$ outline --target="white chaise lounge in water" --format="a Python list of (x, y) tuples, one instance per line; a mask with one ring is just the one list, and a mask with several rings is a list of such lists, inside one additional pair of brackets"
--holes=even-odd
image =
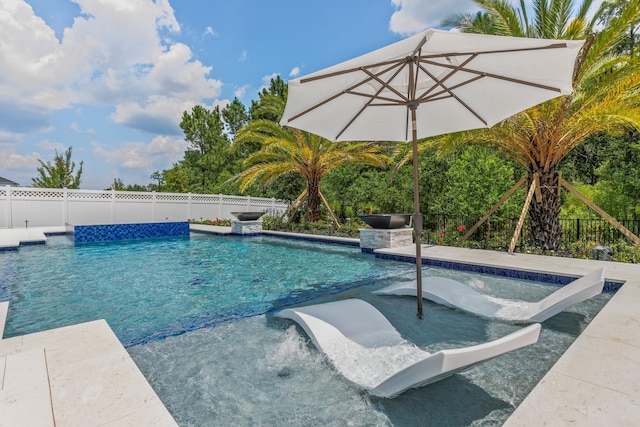
[(531, 325), (494, 341), (463, 348), (442, 350), (432, 354), (421, 349), (403, 338), (383, 314), (367, 302), (357, 299), (348, 299), (335, 302), (285, 309), (275, 314), (279, 317), (294, 320), (304, 329), (317, 348), (324, 352), (333, 365), (344, 377), (369, 391), (372, 395), (391, 398), (411, 388), (417, 388), (437, 381), (500, 355), (537, 342), (540, 330), (540, 324)]
[[(545, 298), (537, 302), (518, 301), (499, 298), (478, 292), (469, 286), (452, 279), (441, 277), (423, 277), (423, 283), (422, 298), (444, 305), (457, 308), (480, 316), (515, 322), (542, 322), (570, 307), (601, 293), (603, 289), (605, 280), (605, 268), (603, 267), (564, 286)], [(416, 281), (407, 281), (373, 292), (379, 295), (401, 295), (416, 296)]]

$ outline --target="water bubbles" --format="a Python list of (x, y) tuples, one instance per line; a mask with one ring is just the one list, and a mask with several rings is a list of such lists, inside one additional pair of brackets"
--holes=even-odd
[(473, 279), (469, 281), (468, 284), (471, 288), (478, 290), (482, 290), (485, 288), (485, 284), (483, 280), (479, 279)]
[(292, 376), (293, 375), (293, 371), (292, 369), (288, 367), (285, 367), (278, 371), (277, 376), (280, 378), (288, 378)]

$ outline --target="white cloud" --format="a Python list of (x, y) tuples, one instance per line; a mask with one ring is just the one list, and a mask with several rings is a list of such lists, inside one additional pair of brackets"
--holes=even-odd
[(426, 29), (439, 27), (441, 20), (452, 13), (467, 12), (478, 9), (468, 0), (433, 0), (429, 1), (419, 0), (391, 0), (396, 9), (390, 20), (390, 31), (404, 35), (410, 35)]
[(241, 62), (242, 62), (246, 61), (247, 57), (248, 54), (246, 50), (242, 50), (239, 57), (238, 56), (238, 61)]
[(95, 134), (95, 130), (93, 129), (82, 129), (78, 123), (76, 122), (72, 122), (69, 127), (69, 128), (75, 132), (79, 133), (88, 134)]
[[(390, 20), (389, 27), (392, 32), (404, 35), (410, 35), (429, 28), (435, 28), (439, 27), (442, 20), (451, 14), (475, 12), (480, 9), (474, 3), (468, 0), (432, 0), (428, 1), (420, 0), (391, 0), (391, 3), (397, 8)], [(594, 0), (590, 10), (592, 15), (596, 12), (604, 0)], [(520, 2), (516, 0), (507, 0), (507, 2), (519, 8)], [(530, 13), (532, 0), (528, 0), (524, 2)]]
[(300, 67), (295, 66), (291, 71), (290, 70), (289, 77), (297, 77), (300, 73)]
[(182, 132), (179, 126), (183, 112), (191, 110), (196, 103), (191, 101), (184, 101), (174, 98), (162, 96), (154, 96), (142, 102), (132, 102), (118, 105), (111, 117), (117, 123), (132, 128), (152, 133), (156, 133), (172, 135), (178, 135)]
[(20, 143), (23, 141), (24, 135), (20, 133), (9, 132), (5, 131), (0, 131), (0, 144), (15, 145)]
[(210, 26), (207, 26), (205, 29), (204, 33), (203, 31), (203, 36), (217, 36), (217, 34), (214, 29)]
[(53, 142), (52, 142), (46, 139), (45, 139), (43, 140), (42, 140), (37, 144), (40, 149), (47, 151), (55, 151), (62, 152), (64, 151), (68, 148), (61, 143)]
[(217, 106), (221, 110), (227, 107), (232, 102), (228, 99), (216, 99), (213, 103), (213, 104), (208, 106), (204, 105), (206, 108), (211, 109), (215, 108)]
[(147, 144), (143, 142), (133, 142), (123, 143), (120, 148), (114, 149), (93, 142), (93, 153), (116, 167), (118, 171), (132, 169), (137, 169), (139, 173), (148, 175), (155, 170), (166, 168), (181, 158), (187, 147), (187, 143), (184, 139), (165, 136), (157, 136)]
[(261, 80), (263, 84), (262, 85), (259, 90), (260, 93), (263, 89), (267, 89), (271, 85), (271, 80), (277, 78), (279, 75), (279, 73), (271, 73), (273, 74), (263, 76)]
[(22, 155), (14, 152), (0, 151), (0, 169), (14, 169), (21, 170), (29, 169), (34, 171), (34, 174), (39, 164), (38, 159), (42, 158), (40, 154), (36, 152), (29, 154)]
[[(116, 105), (118, 109), (129, 109), (131, 105), (146, 106), (155, 104), (160, 96), (168, 98), (171, 104), (194, 104), (219, 95), (222, 82), (207, 77), (212, 69), (195, 59), (190, 49), (184, 44), (172, 42), (169, 37), (181, 31), (168, 0), (73, 0), (80, 6), (82, 14), (74, 18), (73, 25), (65, 29), (59, 41), (54, 32), (33, 10), (24, 0), (3, 0), (0, 15), (0, 79), (0, 91), (3, 95), (0, 110), (4, 119), (0, 118), (0, 131), (25, 132), (46, 128), (51, 112), (74, 105)], [(164, 115), (155, 117), (157, 122), (166, 119)]]
[(218, 80), (210, 79), (206, 77), (212, 69), (197, 61), (190, 60), (192, 56), (189, 47), (181, 43), (176, 43), (157, 57), (154, 66), (149, 70), (148, 75), (140, 79), (142, 83), (146, 83), (149, 91), (154, 94), (167, 94), (182, 99), (214, 98), (220, 94), (222, 83)]
[(250, 86), (248, 85), (243, 85), (236, 88), (235, 88), (234, 92), (234, 96), (238, 98), (239, 99), (243, 98), (246, 94), (246, 93)]

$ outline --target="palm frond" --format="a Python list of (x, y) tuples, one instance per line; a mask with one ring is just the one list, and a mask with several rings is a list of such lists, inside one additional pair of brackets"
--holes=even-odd
[(490, 17), (493, 26), (493, 30), (492, 34), (517, 37), (526, 37), (526, 26), (521, 20), (521, 16), (508, 0), (475, 0), (475, 3), (479, 5), (486, 10)]
[[(620, 15), (608, 21), (607, 26), (602, 29), (596, 36), (592, 45), (589, 49), (579, 75), (577, 76), (577, 80), (581, 80), (583, 74), (587, 72), (599, 59), (615, 50), (618, 45), (625, 39), (626, 32), (630, 25), (636, 23), (640, 12), (640, 0), (628, 0), (626, 6), (622, 11)], [(605, 2), (597, 13), (601, 13), (606, 4)]]

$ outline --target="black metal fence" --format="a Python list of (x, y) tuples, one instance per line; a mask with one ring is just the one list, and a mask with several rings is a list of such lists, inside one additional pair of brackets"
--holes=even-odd
[[(559, 219), (562, 230), (563, 243), (574, 243), (579, 241), (596, 243), (602, 245), (609, 245), (621, 241), (629, 240), (626, 236), (604, 219)], [(446, 215), (439, 215), (425, 219), (426, 240), (454, 244), (461, 239), (472, 226), (477, 222), (479, 218), (444, 216)], [(477, 229), (469, 239), (480, 247), (498, 249), (508, 248), (512, 238), (518, 222), (518, 218), (504, 219), (494, 219), (490, 218)], [(637, 236), (640, 232), (640, 219), (626, 219), (617, 221)], [(528, 218), (523, 225), (518, 246), (528, 245), (529, 223)]]

